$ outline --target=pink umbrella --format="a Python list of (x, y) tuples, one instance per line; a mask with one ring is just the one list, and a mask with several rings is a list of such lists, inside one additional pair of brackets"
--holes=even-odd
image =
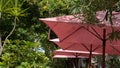
[[(101, 67), (105, 68), (105, 54), (106, 50), (104, 49), (109, 48), (113, 49), (110, 47), (114, 46), (119, 46), (120, 42), (119, 40), (109, 40), (110, 34), (114, 29), (114, 33), (115, 32), (119, 33), (120, 32), (119, 28), (120, 24), (119, 25), (120, 19), (120, 13), (118, 13), (114, 12), (113, 15), (114, 15), (113, 18), (113, 22), (112, 29), (109, 23), (109, 21), (103, 21), (102, 21), (104, 17), (105, 17), (105, 12), (98, 12), (96, 16), (99, 20), (100, 21), (101, 21), (103, 22), (99, 22), (99, 24), (95, 25), (88, 24), (84, 24), (86, 23), (81, 20), (85, 19), (81, 16), (78, 18), (73, 17), (75, 16), (67, 16), (55, 17), (51, 18), (39, 19), (41, 20), (45, 23), (53, 30), (60, 40), (60, 44), (62, 44), (58, 46), (60, 46), (64, 49), (69, 49), (74, 50), (80, 50), (78, 49), (82, 46), (80, 45), (85, 45), (83, 46), (90, 48), (88, 47), (92, 47), (88, 45), (93, 45), (91, 46), (95, 48), (97, 47), (101, 47), (102, 45), (103, 57), (103, 66)], [(73, 48), (69, 46), (73, 45), (73, 44), (77, 46), (78, 47), (73, 47)], [(101, 49), (99, 50), (98, 48), (98, 52), (102, 51), (101, 50)], [(110, 52), (108, 53), (112, 53), (114, 52)], [(109, 49), (108, 49), (109, 51), (111, 50)], [(63, 45), (64, 44), (65, 44), (67, 45)], [(65, 48), (63, 47), (65, 46)], [(114, 48), (116, 47), (112, 47)], [(116, 49), (115, 50), (116, 52)]]
[[(108, 33), (106, 34), (111, 33), (112, 29), (108, 21), (104, 21), (100, 22), (97, 26), (89, 24), (83, 24), (86, 23), (82, 21), (83, 19), (83, 17), (79, 15), (81, 17), (77, 18), (76, 18), (72, 15), (67, 15), (69, 16), (64, 16), (49, 18), (40, 18), (41, 22), (42, 21), (50, 27), (50, 29), (52, 29), (59, 38), (60, 40), (61, 41), (65, 39), (70, 35), (74, 34), (74, 32), (78, 31), (80, 29), (84, 29), (83, 32), (84, 30), (88, 30), (86, 29), (83, 28), (85, 28), (89, 27), (90, 31), (94, 29), (100, 33), (101, 33), (102, 36), (103, 30), (104, 27), (106, 29)], [(114, 13), (114, 20), (113, 18), (114, 25), (112, 25), (119, 29), (118, 27), (120, 26), (119, 21), (120, 23), (120, 17), (119, 19), (120, 15), (120, 14), (116, 13)], [(97, 15), (97, 17), (100, 21), (103, 20), (105, 13), (106, 12), (99, 12)], [(95, 33), (95, 32), (96, 31), (92, 32)], [(102, 27), (97, 27), (100, 26)], [(106, 26), (107, 24), (107, 28)], [(116, 14), (118, 15), (115, 15)], [(94, 28), (91, 28), (92, 27)]]
[[(88, 51), (88, 55), (87, 56), (89, 55), (89, 60), (91, 60), (91, 59), (94, 54), (94, 51), (96, 54), (96, 51), (99, 55), (102, 54), (102, 48), (104, 48), (100, 45), (95, 45), (97, 46), (93, 45), (95, 46), (91, 45), (90, 46), (86, 45), (82, 44), (83, 45), (76, 43), (67, 43), (63, 41), (61, 42), (58, 41), (58, 38), (56, 39), (49, 40), (55, 43), (62, 48), (63, 45), (63, 47), (67, 46), (69, 46), (64, 49), (77, 50), (81, 51), (79, 50), (84, 51)], [(120, 46), (116, 46), (108, 45), (110, 46), (106, 46), (106, 51), (104, 52), (108, 55), (120, 55)], [(89, 62), (89, 68), (91, 67), (91, 62)]]
[[(55, 50), (54, 53), (53, 59), (54, 58), (88, 58), (88, 55), (83, 55), (83, 54), (88, 52), (80, 51), (67, 50), (57, 49), (59, 50)], [(97, 53), (96, 52), (96, 54), (97, 54)]]
[[(90, 52), (88, 51), (79, 51), (69, 50), (57, 49), (59, 50), (55, 50), (54, 53), (54, 58), (56, 55), (56, 59), (58, 56), (58, 58), (63, 58), (65, 57), (68, 58), (66, 57), (71, 58), (89, 58), (89, 56)], [(102, 55), (102, 53), (92, 52), (93, 55), (91, 56)], [(59, 57), (59, 56), (60, 56), (61, 57)]]
[[(91, 57), (93, 56), (102, 55), (102, 53), (92, 52), (92, 56), (88, 55), (91, 53), (88, 51), (81, 51), (67, 50), (59, 49), (54, 51), (54, 55), (53, 58), (77, 58), (75, 59), (80, 58), (90, 58), (89, 63), (90, 65), (88, 66), (91, 66)], [(76, 66), (79, 66), (77, 64), (76, 62)]]
[[(57, 39), (51, 39), (50, 41), (54, 42), (56, 44), (61, 48), (65, 50), (67, 49), (71, 50), (84, 51), (88, 51), (89, 53), (92, 52), (102, 53), (102, 50), (103, 46), (102, 45), (98, 45), (86, 44), (88, 45), (78, 43), (68, 42), (63, 42), (65, 41), (64, 39), (61, 43), (59, 40), (59, 38), (55, 38)], [(109, 55), (120, 55), (120, 46), (118, 45), (119, 46), (115, 45), (117, 46), (113, 45), (115, 46), (111, 45), (107, 45), (106, 48), (105, 54), (106, 53)]]

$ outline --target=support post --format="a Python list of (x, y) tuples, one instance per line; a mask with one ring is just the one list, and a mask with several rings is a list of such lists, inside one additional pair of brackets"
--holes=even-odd
[(75, 63), (75, 67), (78, 68), (78, 53), (76, 53)]
[(103, 29), (103, 41), (102, 39), (103, 43), (103, 49), (102, 62), (102, 68), (106, 68), (105, 65), (106, 67), (105, 59), (105, 55), (106, 43), (106, 29)]
[(89, 68), (91, 68), (92, 64), (91, 64), (92, 52), (92, 43), (90, 46), (90, 50), (89, 61)]

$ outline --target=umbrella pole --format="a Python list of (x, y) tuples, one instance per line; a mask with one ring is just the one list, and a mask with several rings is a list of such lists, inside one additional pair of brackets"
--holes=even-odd
[(48, 40), (52, 39), (51, 38), (50, 39), (51, 29), (49, 29), (48, 34)]
[(76, 53), (75, 63), (75, 67), (78, 68), (78, 54)]
[(91, 68), (92, 65), (91, 64), (92, 52), (92, 45), (90, 46), (90, 50), (89, 61), (89, 68)]
[(105, 68), (105, 55), (106, 43), (106, 29), (103, 29), (103, 41), (102, 39), (103, 43), (103, 54), (102, 59), (103, 57), (102, 62), (102, 68)]

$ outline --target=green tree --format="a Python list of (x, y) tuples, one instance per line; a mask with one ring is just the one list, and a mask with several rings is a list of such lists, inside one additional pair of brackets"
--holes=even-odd
[[(60, 15), (67, 14), (69, 13), (67, 3), (62, 0), (58, 0), (58, 1), (55, 6), (54, 4), (53, 2), (57, 1), (55, 0), (49, 0), (49, 9), (45, 10), (47, 9), (42, 8), (46, 5), (47, 0), (37, 1), (39, 0), (12, 0), (14, 1), (9, 0), (10, 1), (6, 2), (7, 0), (1, 0), (1, 3), (5, 3), (0, 5), (5, 5), (6, 7), (6, 11), (2, 11), (0, 23), (0, 28), (1, 36), (0, 38), (2, 38), (1, 44), (3, 52), (1, 56), (1, 60), (0, 65), (2, 67), (14, 67), (18, 68), (21, 67), (26, 68), (27, 66), (34, 67), (38, 65), (39, 65), (39, 68), (44, 68), (42, 67), (50, 66), (50, 67), (52, 66), (47, 64), (50, 63), (52, 64), (52, 56), (53, 50), (57, 49), (55, 48), (57, 47), (52, 44), (54, 43), (49, 42), (47, 39), (47, 33), (48, 27), (44, 24), (39, 21), (39, 17), (45, 17), (56, 16)], [(45, 52), (46, 53), (41, 53), (41, 50), (39, 53), (39, 48), (42, 48)], [(40, 45), (36, 47), (36, 45), (37, 44), (32, 44), (36, 42), (40, 42)], [(38, 57), (39, 56), (38, 62), (33, 58)], [(36, 49), (36, 50), (34, 53), (33, 50)], [(55, 10), (61, 10), (59, 11), (55, 12), (57, 11)], [(49, 58), (51, 60), (48, 60), (48, 56)], [(45, 59), (46, 60), (41, 60), (41, 59)], [(29, 47), (27, 46), (32, 45)], [(30, 51), (28, 50), (29, 48), (30, 50)], [(11, 61), (12, 59), (13, 61), (13, 62)], [(41, 4), (44, 3), (46, 4)], [(33, 47), (31, 46), (33, 45)], [(31, 62), (30, 60), (31, 58)], [(5, 4), (6, 3), (6, 6)], [(57, 7), (58, 6), (60, 7)], [(19, 40), (16, 40), (17, 39)], [(28, 44), (25, 44), (26, 43)], [(21, 46), (22, 45), (24, 46)], [(27, 49), (24, 49), (25, 48)], [(7, 58), (8, 57), (10, 58)], [(44, 57), (46, 58), (43, 58)]]
[(24, 68), (28, 67), (30, 68), (34, 68), (38, 67), (36, 68), (41, 68), (44, 64), (45, 63), (50, 60), (44, 55), (44, 53), (39, 51), (40, 45), (40, 43), (38, 42), (31, 42), (23, 40), (13, 40), (15, 41), (11, 40), (8, 40), (7, 43), (8, 46), (5, 46), (5, 48), (3, 52), (1, 60), (3, 62), (0, 62), (0, 66), (2, 67), (9, 68), (17, 68), (21, 67)]
[[(0, 25), (1, 23), (0, 30), (0, 55), (1, 53), (3, 48), (2, 45), (2, 38), (1, 38), (3, 33), (1, 32), (5, 29), (1, 29), (3, 28), (1, 27), (5, 25), (2, 25), (4, 21), (4, 17), (2, 16), (7, 16), (3, 13), (7, 13), (5, 12), (9, 9), (8, 5), (9, 7), (8, 2), (9, 4), (10, 0), (5, 1), (7, 0), (2, 1), (4, 0), (0, 0)], [(8, 8), (7, 9), (7, 7), (8, 7)]]
[[(6, 15), (5, 15), (5, 18), (3, 18), (4, 20), (2, 21), (3, 23), (6, 22), (7, 22), (6, 19), (13, 20), (13, 21), (11, 21), (12, 23), (11, 24), (13, 24), (13, 27), (10, 32), (8, 33), (8, 35), (5, 37), (5, 35), (3, 35), (5, 38), (2, 38), (6, 40), (3, 40), (4, 42), (3, 42), (3, 46), (1, 42), (1, 49), (0, 49), (1, 51), (0, 51), (0, 56), (2, 54), (2, 52), (5, 45), (6, 45), (6, 42), (8, 39), (12, 35), (13, 31), (15, 30), (16, 24), (18, 20), (20, 19), (17, 17), (24, 16), (25, 15), (24, 12), (26, 11), (26, 9), (23, 10), (21, 8), (23, 2), (18, 2), (18, 0), (14, 0), (14, 1), (9, 0), (7, 2), (4, 2), (3, 0), (1, 0), (1, 20), (2, 20), (2, 12), (4, 12)], [(2, 32), (5, 33), (5, 31)], [(5, 10), (3, 9), (6, 8)], [(4, 4), (4, 3), (6, 3)], [(6, 6), (6, 5), (8, 5)], [(8, 7), (8, 6), (10, 6)], [(5, 10), (7, 10), (5, 11)], [(3, 22), (3, 21), (5, 21)], [(3, 11), (4, 10), (4, 11)], [(6, 17), (7, 16), (7, 17)], [(1, 40), (1, 39), (0, 40)]]

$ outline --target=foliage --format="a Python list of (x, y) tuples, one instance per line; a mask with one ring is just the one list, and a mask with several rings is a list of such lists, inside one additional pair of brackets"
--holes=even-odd
[[(70, 12), (69, 11), (68, 0), (43, 0), (45, 1), (41, 1), (41, 2), (37, 4), (42, 7), (39, 8), (43, 11), (40, 12), (40, 15), (42, 15), (42, 17), (47, 17), (45, 16), (49, 17), (52, 16), (56, 16), (65, 14), (69, 14)], [(55, 5), (55, 3), (56, 3), (56, 4)], [(48, 16), (48, 15), (49, 15), (50, 16)]]
[[(2, 1), (5, 3), (3, 4), (0, 4), (1, 5), (7, 6), (4, 8), (2, 8), (0, 21), (0, 31), (2, 39), (2, 42), (4, 42), (4, 40), (8, 35), (11, 31), (14, 25), (14, 32), (12, 31), (11, 35), (6, 40), (5, 48), (3, 49), (3, 53), (0, 60), (0, 66), (4, 68), (20, 68), (33, 67), (43, 68), (51, 65), (48, 65), (49, 61), (52, 64), (52, 61), (50, 60), (54, 50), (56, 49), (56, 46), (53, 45), (53, 43), (49, 42), (47, 39), (48, 26), (47, 28), (45, 24), (44, 24), (39, 21), (39, 17), (45, 17), (56, 16), (60, 15), (67, 14), (69, 13), (67, 4), (66, 3), (67, 0), (63, 1), (64, 0), (58, 0), (59, 2), (58, 1), (55, 5), (54, 3), (56, 0), (49, 0), (49, 4), (45, 3), (48, 1), (46, 0), (39, 1), (37, 0), (9, 0), (7, 1), (9, 2), (5, 2), (6, 0), (1, 0), (2, 3)], [(39, 47), (40, 48), (46, 52), (44, 53), (40, 51), (39, 51)], [(46, 6), (50, 7), (47, 10), (42, 7)], [(37, 42), (39, 42), (41, 43), (39, 46)], [(52, 65), (56, 66), (56, 64), (54, 64)], [(6, 3), (8, 5), (4, 4)], [(44, 3), (46, 4), (41, 4)], [(5, 10), (4, 12), (2, 11)], [(49, 56), (49, 60), (48, 58)], [(59, 64), (58, 66), (60, 66)], [(15, 23), (17, 24), (14, 24)], [(17, 39), (19, 40), (16, 40)], [(38, 66), (39, 64), (39, 67)]]
[[(4, 11), (2, 11), (3, 8), (4, 8), (4, 5), (2, 3), (4, 3), (4, 1), (3, 0), (1, 0), (1, 3), (2, 5), (1, 5), (1, 12), (0, 12), (2, 14), (2, 12), (6, 13), (6, 15), (9, 18), (13, 19), (13, 22), (12, 23), (13, 25), (12, 29), (10, 30), (10, 32), (8, 32), (8, 35), (6, 36), (2, 46), (2, 42), (0, 42), (1, 45), (0, 45), (0, 55), (1, 55), (4, 47), (6, 45), (6, 42), (7, 40), (12, 34), (13, 33), (16, 27), (16, 24), (17, 24), (17, 20), (19, 20), (19, 18), (18, 18), (19, 16), (24, 16), (24, 13), (26, 11), (26, 9), (23, 10), (21, 10), (22, 3), (21, 2), (19, 3), (18, 0), (10, 1), (7, 2), (7, 5), (9, 5), (9, 7), (6, 10), (5, 12)], [(1, 15), (0, 19), (2, 20), (2, 15)], [(6, 3), (5, 3), (5, 6), (6, 6)], [(14, 17), (14, 18), (11, 18)], [(0, 34), (0, 35), (2, 35)], [(4, 18), (3, 18), (4, 19)], [(1, 36), (0, 37), (1, 37)]]
[(31, 68), (36, 67), (41, 68), (41, 66), (49, 60), (47, 57), (45, 57), (44, 53), (39, 51), (38, 47), (39, 49), (40, 47), (40, 43), (38, 42), (31, 42), (23, 40), (13, 40), (15, 41), (8, 40), (7, 43), (8, 46), (5, 47), (4, 52), (2, 55), (1, 60), (3, 62), (0, 62), (0, 66), (2, 67), (9, 68), (17, 68), (21, 67), (24, 68), (28, 67)]
[[(4, 35), (6, 33), (6, 31), (3, 33), (4, 29), (7, 29), (3, 27), (7, 25), (9, 26), (11, 26), (11, 23), (10, 23), (11, 21), (8, 19), (8, 17), (6, 17), (6, 12), (10, 7), (8, 7), (9, 6), (8, 3), (10, 2), (10, 0), (5, 0), (3, 1), (3, 0), (0, 0), (0, 23), (1, 25), (0, 25), (0, 36), (2, 34)], [(5, 22), (8, 21), (8, 24)], [(9, 20), (9, 21), (8, 20)], [(10, 22), (9, 21), (10, 21)], [(11, 28), (10, 29), (11, 29)]]
[(46, 65), (50, 66), (50, 68), (66, 68), (67, 66), (67, 59), (62, 59), (64, 58), (60, 59), (61, 58), (57, 59), (54, 59)]
[(114, 68), (112, 67), (116, 68), (119, 68), (120, 67), (119, 63), (120, 65), (120, 57), (113, 55), (109, 56), (108, 57), (108, 61), (107, 62), (108, 68)]
[[(108, 14), (113, 15), (111, 13), (112, 11), (116, 11), (120, 10), (118, 4), (119, 6), (119, 0), (113, 0), (115, 1), (111, 0), (74, 0), (71, 2), (73, 6), (72, 7), (72, 12), (73, 14), (82, 13), (85, 18), (85, 21), (88, 23), (94, 24), (99, 22), (98, 21), (95, 16), (95, 15), (97, 11), (106, 10), (104, 11), (108, 10), (106, 11), (110, 12), (105, 15), (108, 16)], [(112, 24), (111, 17), (107, 17), (105, 18), (109, 18), (111, 24)]]

